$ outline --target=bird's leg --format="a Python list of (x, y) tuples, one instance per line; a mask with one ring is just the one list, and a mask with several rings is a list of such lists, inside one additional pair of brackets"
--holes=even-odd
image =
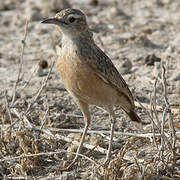
[(109, 164), (111, 158), (112, 144), (114, 134), (115, 120), (115, 115), (113, 109), (113, 107), (109, 107), (111, 108), (108, 108), (110, 121), (111, 124), (111, 128), (110, 137), (108, 150), (106, 156), (105, 162), (103, 163), (105, 166)]
[(72, 163), (67, 167), (67, 169), (71, 169), (77, 160), (78, 158), (79, 153), (80, 153), (83, 146), (83, 145), (85, 138), (85, 137), (87, 133), (88, 128), (90, 124), (90, 115), (88, 107), (88, 104), (85, 103), (81, 101), (78, 101), (77, 103), (80, 108), (82, 112), (84, 117), (85, 125), (82, 137), (81, 138), (80, 143), (77, 150), (75, 158), (74, 158)]

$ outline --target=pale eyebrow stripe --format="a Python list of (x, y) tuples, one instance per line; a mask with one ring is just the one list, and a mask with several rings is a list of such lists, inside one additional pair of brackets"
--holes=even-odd
[(81, 18), (83, 16), (75, 14), (70, 14), (68, 17)]

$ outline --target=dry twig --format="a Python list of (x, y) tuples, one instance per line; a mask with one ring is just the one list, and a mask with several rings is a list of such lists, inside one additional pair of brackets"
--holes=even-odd
[(26, 43), (26, 39), (28, 30), (28, 23), (30, 22), (26, 21), (25, 32), (24, 37), (21, 42), (22, 42), (22, 48), (21, 55), (19, 61), (19, 67), (17, 79), (15, 83), (13, 94), (13, 97), (11, 102), (11, 106), (13, 106), (14, 103), (16, 98), (16, 92), (18, 84), (21, 78), (20, 78), (22, 70), (23, 64), (24, 52)]
[[(75, 155), (77, 154), (74, 152), (69, 152), (65, 150), (60, 150), (56, 152), (37, 153), (38, 154), (22, 154), (22, 155), (10, 158), (8, 158), (0, 159), (0, 162), (11, 161), (19, 160), (20, 159), (25, 158), (29, 158), (39, 156), (47, 156), (59, 154), (64, 153), (69, 153)], [(78, 156), (80, 156), (84, 158), (97, 165), (99, 165), (99, 164), (90, 158), (82, 154), (78, 154)]]
[(43, 83), (42, 84), (42, 85), (39, 90), (32, 102), (30, 103), (26, 111), (25, 110), (25, 114), (29, 114), (31, 109), (32, 109), (33, 105), (35, 104), (42, 92), (42, 91), (46, 85), (49, 78), (51, 72), (55, 62), (54, 60), (47, 75)]
[[(92, 149), (96, 151), (100, 152), (104, 154), (106, 154), (107, 150), (98, 146), (95, 146), (85, 143), (84, 142), (83, 146), (88, 149), (92, 150)], [(65, 141), (73, 144), (79, 146), (79, 144), (80, 142), (73, 140), (70, 138), (57, 134), (54, 136), (57, 138)]]
[[(152, 99), (150, 101), (151, 107), (150, 111), (151, 115), (151, 120), (152, 124), (151, 122), (152, 127), (153, 139), (153, 141), (156, 146), (157, 149), (158, 147), (155, 137), (155, 127), (154, 126), (155, 122), (153, 120), (153, 108), (152, 110), (153, 106), (153, 104), (152, 95), (150, 99)], [(156, 124), (156, 126), (157, 126), (157, 125)]]
[[(153, 133), (146, 133), (142, 134), (138, 133), (139, 134), (135, 133), (121, 132), (119, 132), (115, 131), (114, 133), (115, 135), (128, 136), (143, 138), (149, 138), (151, 139), (153, 137)], [(49, 128), (49, 130), (57, 132), (66, 132), (81, 133), (84, 131), (80, 129), (65, 129), (53, 128)], [(103, 131), (92, 130), (88, 130), (87, 133), (94, 134), (110, 134), (110, 131), (106, 131), (102, 130)], [(157, 137), (161, 136), (161, 134), (159, 133), (155, 133), (154, 135)], [(176, 135), (180, 137), (180, 132), (176, 132)], [(168, 136), (170, 135), (166, 134), (167, 137), (170, 137)]]
[(158, 116), (157, 111), (156, 98), (156, 87), (158, 79), (156, 77), (156, 79), (154, 83), (153, 93), (154, 92), (153, 102), (152, 106), (153, 104), (153, 111), (155, 115), (156, 120), (158, 124), (159, 129), (160, 128), (160, 124), (161, 126)]
[(176, 138), (176, 133), (174, 127), (172, 117), (170, 105), (167, 97), (167, 86), (165, 74), (166, 73), (166, 69), (164, 65), (162, 65), (162, 77), (161, 75), (163, 89), (164, 95), (165, 107), (163, 113), (161, 127), (161, 139), (160, 154), (160, 158), (164, 163), (164, 158), (163, 154), (165, 146), (164, 148), (164, 144), (165, 141), (164, 136), (164, 126), (167, 112), (169, 115), (169, 127), (171, 134), (170, 133), (171, 139), (170, 139), (171, 141), (171, 145), (169, 145), (169, 141), (166, 139), (173, 156), (174, 162), (175, 164), (176, 160), (175, 155), (174, 149), (175, 151), (176, 140), (177, 136)]
[(6, 90), (4, 94), (6, 103), (6, 108), (8, 112), (9, 117), (12, 125), (13, 122), (11, 112), (11, 110), (10, 110), (8, 101), (7, 96), (7, 92)]
[(47, 118), (47, 114), (49, 113), (49, 108), (48, 103), (46, 103), (47, 105), (47, 109), (42, 120), (41, 121), (41, 125), (40, 129), (42, 129), (45, 123)]

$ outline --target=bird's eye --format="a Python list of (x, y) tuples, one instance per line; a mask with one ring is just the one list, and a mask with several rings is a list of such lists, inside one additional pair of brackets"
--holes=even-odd
[(75, 22), (76, 19), (74, 17), (70, 17), (69, 20), (70, 24), (71, 23)]

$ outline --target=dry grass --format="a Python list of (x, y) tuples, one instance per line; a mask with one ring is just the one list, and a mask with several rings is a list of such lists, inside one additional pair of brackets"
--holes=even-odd
[[(125, 132), (119, 135), (114, 141), (114, 152), (112, 160), (107, 168), (101, 165), (105, 157), (104, 154), (107, 148), (107, 144), (108, 132), (103, 136), (96, 130), (88, 135), (86, 139), (86, 148), (83, 153), (79, 155), (80, 158), (74, 171), (66, 172), (60, 170), (68, 165), (70, 160), (74, 157), (81, 135), (78, 130), (73, 133), (64, 132), (60, 133), (61, 125), (67, 129), (78, 129), (80, 125), (76, 123), (71, 124), (71, 119), (75, 120), (83, 117), (79, 115), (65, 113), (67, 109), (58, 111), (57, 107), (50, 107), (46, 96), (46, 92), (45, 88), (51, 75), (51, 71), (54, 64), (49, 68), (49, 72), (42, 82), (42, 85), (37, 92), (27, 99), (17, 96), (30, 85), (27, 83), (22, 84), (23, 80), (23, 62), (24, 50), (26, 46), (26, 38), (28, 35), (28, 22), (25, 28), (25, 33), (22, 42), (22, 47), (19, 64), (19, 71), (12, 95), (7, 95), (7, 91), (4, 91), (3, 99), (0, 110), (0, 125), (1, 129), (0, 144), (0, 172), (2, 176), (14, 179), (22, 178), (39, 178), (46, 179), (47, 177), (57, 179), (61, 177), (75, 179), (102, 179), (109, 180), (128, 179), (126, 180), (143, 179), (147, 180), (156, 179), (180, 179), (180, 133), (175, 130), (179, 128), (180, 108), (180, 104), (176, 107), (172, 108), (168, 100), (166, 76), (166, 68), (163, 61), (161, 67), (162, 74), (160, 78), (154, 81), (154, 91), (151, 96), (151, 101), (146, 107), (139, 105), (139, 111), (147, 112), (150, 122), (148, 130), (144, 124), (144, 130), (130, 133)], [(157, 84), (161, 85), (162, 91), (162, 97), (157, 97)], [(160, 109), (156, 104), (157, 98), (164, 102), (165, 106)], [(58, 125), (53, 121), (58, 119)]]

